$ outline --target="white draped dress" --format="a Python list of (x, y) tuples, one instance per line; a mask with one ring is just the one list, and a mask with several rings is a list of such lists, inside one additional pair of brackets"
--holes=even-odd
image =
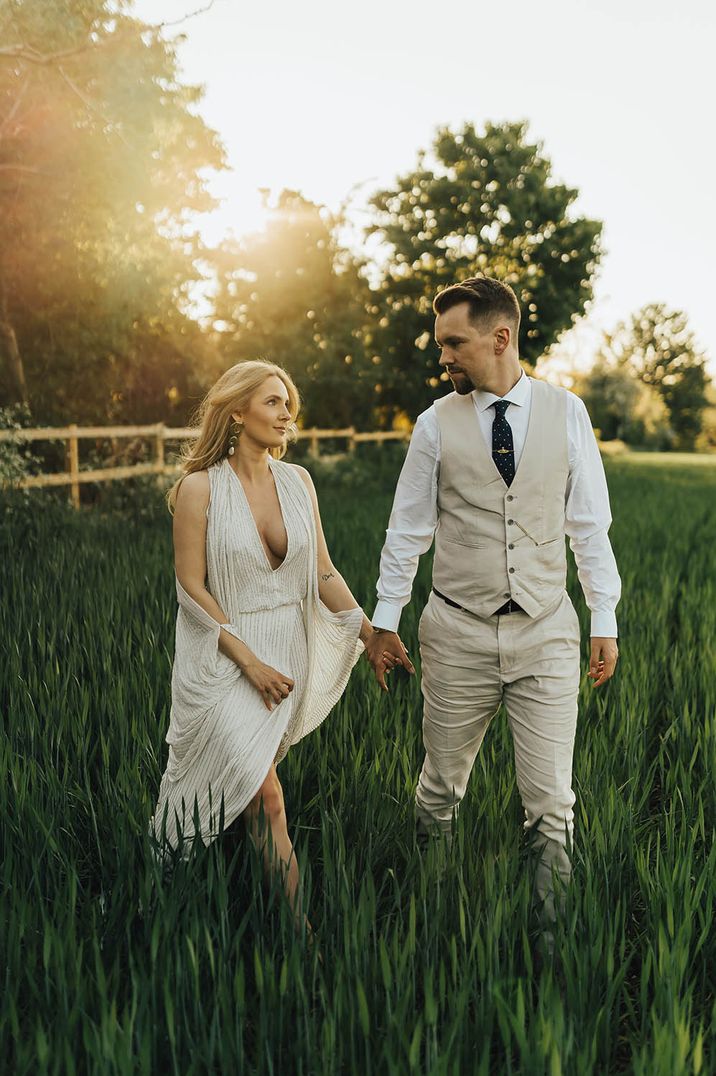
[(228, 617), (234, 633), (264, 662), (295, 680), (290, 695), (269, 712), (260, 696), (235, 663), (218, 649), (220, 625), (176, 583), (178, 603), (170, 721), (167, 737), (169, 755), (150, 829), (157, 838), (187, 851), (195, 835), (208, 844), (245, 809), (265, 779), (272, 763), (280, 761), (292, 745), (319, 725), (339, 699), (363, 647), (359, 637), (363, 614), (360, 608), (333, 613), (319, 599), (317, 571), (317, 536), (312, 501), (299, 473), (291, 465), (270, 458), (269, 465), (274, 478), (288, 540), (286, 558), (276, 570), (271, 568), (240, 480), (226, 458), (209, 468), (210, 502), (207, 511), (207, 588)]

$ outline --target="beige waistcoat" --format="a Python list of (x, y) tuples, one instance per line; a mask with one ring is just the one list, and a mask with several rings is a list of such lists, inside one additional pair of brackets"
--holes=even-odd
[(497, 470), (479, 424), (472, 396), (453, 393), (435, 402), (441, 442), (441, 458), (437, 497), (439, 520), (436, 532), (433, 585), (444, 595), (482, 618), (492, 615), (510, 596), (533, 618), (558, 605), (566, 585), (566, 561), (564, 521), (568, 463), (566, 424), (566, 392), (531, 378), (532, 391), (529, 424), (522, 455), (513, 481), (509, 489)]

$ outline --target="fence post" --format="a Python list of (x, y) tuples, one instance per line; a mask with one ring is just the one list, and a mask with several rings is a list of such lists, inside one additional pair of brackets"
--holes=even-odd
[(312, 433), (310, 438), (309, 453), (312, 458), (317, 459), (319, 456), (319, 438)]
[(163, 474), (165, 462), (165, 456), (164, 433), (165, 427), (164, 423), (160, 422), (156, 425), (155, 445), (157, 476), (157, 485), (163, 486)]
[(349, 430), (348, 448), (348, 452), (352, 454), (355, 453), (356, 447), (355, 432), (356, 432), (354, 427), (350, 427)]
[(71, 495), (71, 500), (74, 508), (79, 510), (80, 504), (80, 494), (78, 478), (79, 470), (78, 438), (76, 432), (78, 429), (77, 423), (71, 423), (68, 428), (71, 432), (68, 441), (67, 448), (68, 470), (70, 475)]

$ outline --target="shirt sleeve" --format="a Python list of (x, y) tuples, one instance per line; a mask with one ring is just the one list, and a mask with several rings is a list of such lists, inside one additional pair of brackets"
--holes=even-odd
[(372, 623), (376, 627), (397, 632), (402, 610), (409, 600), (420, 556), (430, 549), (437, 524), (437, 489), (439, 462), (439, 434), (436, 416), (432, 408), (418, 417), (412, 435), (408, 451), (398, 482), (380, 561), (380, 572), (377, 588), (378, 599)]
[(608, 530), (612, 520), (605, 474), (597, 444), (586, 407), (578, 397), (569, 393), (567, 428), (570, 472), (567, 485), (565, 509), (565, 527), (575, 559), (579, 581), (591, 614), (591, 636), (617, 638), (616, 608), (621, 594), (621, 582), (608, 534)]

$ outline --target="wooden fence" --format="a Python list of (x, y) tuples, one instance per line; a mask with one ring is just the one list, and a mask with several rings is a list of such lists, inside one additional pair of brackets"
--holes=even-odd
[[(18, 444), (40, 441), (65, 441), (66, 471), (57, 473), (46, 473), (24, 477), (14, 485), (18, 488), (31, 488), (70, 485), (72, 505), (80, 507), (80, 484), (130, 478), (145, 475), (170, 475), (178, 471), (178, 464), (166, 464), (165, 459), (165, 442), (189, 439), (196, 436), (196, 430), (189, 428), (173, 428), (160, 423), (143, 426), (109, 426), (79, 427), (75, 423), (65, 427), (10, 430), (0, 430), (0, 442), (12, 442)], [(134, 437), (150, 439), (154, 447), (154, 459), (150, 462), (125, 466), (80, 470), (79, 461), (79, 440), (108, 440)], [(346, 439), (349, 453), (355, 451), (356, 444), (364, 442), (382, 442), (408, 439), (411, 431), (358, 432), (352, 427), (337, 430), (312, 428), (299, 431), (299, 440), (309, 440), (309, 454), (315, 458), (319, 456), (321, 439)]]

